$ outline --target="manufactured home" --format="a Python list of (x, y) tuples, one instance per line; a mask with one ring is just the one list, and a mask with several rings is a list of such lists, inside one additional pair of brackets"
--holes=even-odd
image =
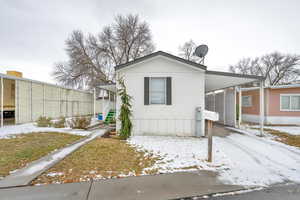
[(96, 100), (95, 92), (89, 91), (77, 90), (63, 87), (56, 85), (24, 78), (23, 78), (21, 73), (13, 72), (8, 74), (0, 74), (0, 102), (1, 126), (5, 125), (25, 123), (36, 121), (40, 116), (44, 116), (53, 118), (78, 116), (91, 115), (102, 112), (103, 106), (111, 104), (105, 100)]
[[(288, 85), (282, 85), (265, 87), (264, 90), (264, 120), (265, 124), (275, 124), (296, 125), (300, 125), (300, 84), (292, 84)], [(249, 88), (242, 88), (242, 121), (246, 122), (259, 123), (259, 112), (260, 108), (259, 93), (259, 88), (255, 87)]]
[[(262, 77), (249, 75), (244, 75), (208, 70), (206, 66), (186, 60), (162, 51), (159, 51), (115, 67), (117, 79), (123, 78), (129, 94), (133, 97), (132, 104), (133, 135), (166, 135), (189, 136), (204, 136), (205, 124), (204, 109), (218, 112), (221, 117), (220, 122), (226, 125), (236, 126), (236, 87), (247, 83), (256, 82), (262, 82)], [(211, 103), (210, 98), (214, 92), (221, 90), (225, 92), (217, 93), (216, 103)], [(121, 100), (117, 97), (116, 108), (117, 115), (120, 112)], [(120, 121), (117, 121), (117, 129), (120, 128)], [(116, 88), (120, 87), (117, 81)], [(113, 86), (109, 86), (113, 91)]]

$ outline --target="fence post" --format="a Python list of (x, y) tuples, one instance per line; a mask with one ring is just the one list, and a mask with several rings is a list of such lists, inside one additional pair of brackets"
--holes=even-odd
[(208, 140), (208, 162), (212, 162), (212, 130), (213, 122), (211, 120), (207, 120), (207, 124)]

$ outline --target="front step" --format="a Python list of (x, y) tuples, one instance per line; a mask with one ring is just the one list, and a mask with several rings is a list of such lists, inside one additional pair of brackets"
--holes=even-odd
[(110, 110), (105, 119), (104, 123), (107, 124), (111, 123), (113, 119), (114, 119), (116, 114), (115, 110)]

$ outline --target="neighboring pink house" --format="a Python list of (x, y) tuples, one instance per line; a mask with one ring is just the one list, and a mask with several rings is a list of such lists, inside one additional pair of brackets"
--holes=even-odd
[[(265, 124), (293, 124), (300, 125), (300, 84), (294, 84), (290, 85), (286, 85), (274, 86), (265, 87), (264, 96), (265, 94)], [(252, 88), (242, 88), (242, 121), (249, 122), (259, 123), (259, 109), (260, 105), (259, 100), (259, 87), (254, 87)]]

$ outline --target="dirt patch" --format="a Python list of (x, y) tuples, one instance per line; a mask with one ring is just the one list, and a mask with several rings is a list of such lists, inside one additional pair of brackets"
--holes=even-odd
[(47, 132), (45, 133), (40, 133), (20, 134), (14, 138), (6, 139), (0, 139), (0, 177), (9, 175), (9, 172), (23, 167), (28, 163), (38, 159), (57, 149), (59, 149), (80, 139), (82, 136), (61, 133)]
[[(276, 136), (274, 139), (275, 140), (286, 144), (291, 146), (300, 147), (300, 135), (292, 135), (287, 133), (272, 129), (266, 128), (264, 128), (264, 132), (265, 131), (270, 134)], [(254, 129), (259, 130), (259, 128), (251, 128)]]
[(300, 147), (300, 135), (293, 135), (283, 132), (271, 129), (265, 128), (264, 130), (273, 135), (276, 136), (275, 140), (278, 141), (279, 141), (292, 146)]
[[(124, 141), (118, 139), (108, 138), (97, 138), (76, 151), (59, 163), (44, 173), (31, 183), (34, 184), (63, 183), (86, 181), (90, 179), (97, 179), (118, 178), (128, 176), (135, 176), (142, 175), (145, 168), (148, 168), (154, 165), (159, 158), (154, 157), (152, 154), (138, 151)], [(148, 170), (146, 174), (153, 174), (157, 172), (154, 170)]]

